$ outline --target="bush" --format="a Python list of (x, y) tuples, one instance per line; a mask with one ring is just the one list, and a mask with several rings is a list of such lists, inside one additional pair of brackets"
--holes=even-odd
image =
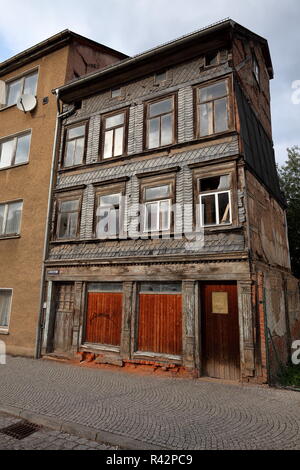
[(299, 388), (300, 388), (300, 365), (295, 365), (293, 366), (289, 366), (283, 374), (279, 377), (280, 381), (281, 384), (285, 386), (293, 386)]

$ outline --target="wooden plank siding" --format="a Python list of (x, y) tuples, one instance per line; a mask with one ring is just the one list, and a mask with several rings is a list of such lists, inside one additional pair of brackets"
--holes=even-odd
[(85, 341), (89, 343), (94, 343), (98, 344), (119, 346), (121, 338), (122, 308), (123, 293), (106, 293), (90, 292), (88, 295), (88, 301), (86, 325)]
[(72, 342), (74, 314), (74, 283), (64, 283), (57, 285), (55, 296), (55, 317), (52, 352), (57, 353), (70, 353)]
[(165, 354), (182, 355), (182, 298), (181, 294), (141, 294), (139, 296), (139, 313), (138, 336), (138, 350)]

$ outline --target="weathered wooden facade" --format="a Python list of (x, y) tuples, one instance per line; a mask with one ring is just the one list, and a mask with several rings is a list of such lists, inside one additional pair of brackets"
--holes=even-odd
[[(49, 222), (52, 231), (47, 250), (45, 300), (41, 328), (40, 354), (71, 358), (91, 352), (96, 362), (123, 365), (130, 363), (183, 368), (194, 374), (237, 380), (267, 381), (266, 311), (263, 293), (268, 296), (267, 284), (272, 278), (280, 279), (278, 294), (290, 302), (282, 286), (289, 282), (297, 292), (297, 284), (290, 272), (289, 253), (286, 231), (285, 206), (279, 187), (272, 144), (269, 82), (273, 73), (267, 41), (232, 21), (227, 20), (91, 74), (60, 88), (57, 92), (62, 111), (55, 167), (56, 172)], [(284, 308), (278, 315), (285, 317)]]

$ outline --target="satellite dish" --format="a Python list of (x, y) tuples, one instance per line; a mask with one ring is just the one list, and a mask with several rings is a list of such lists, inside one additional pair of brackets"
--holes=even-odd
[(36, 107), (37, 101), (35, 97), (35, 96), (27, 94), (22, 94), (18, 99), (16, 104), (18, 109), (26, 113), (27, 112), (31, 111)]

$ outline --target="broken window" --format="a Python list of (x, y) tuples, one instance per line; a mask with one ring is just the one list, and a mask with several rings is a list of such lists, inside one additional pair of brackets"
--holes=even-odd
[(78, 196), (58, 200), (58, 206), (57, 229), (57, 239), (71, 239), (76, 238), (78, 234), (79, 224), (79, 217), (81, 202), (81, 198)]
[(214, 177), (204, 178), (199, 180), (199, 187), (200, 221), (201, 227), (221, 225), (227, 225), (232, 223), (231, 204), (231, 192), (230, 188), (231, 180), (230, 175), (223, 175)]
[(227, 80), (222, 80), (224, 81), (217, 82), (211, 85), (203, 87), (197, 89), (197, 99), (198, 121), (198, 135), (201, 137), (217, 133), (223, 132), (229, 129), (229, 115), (228, 84)]
[(220, 53), (215, 51), (215, 52), (207, 54), (205, 57), (205, 66), (214, 66), (219, 64), (220, 60)]
[(63, 166), (65, 167), (69, 167), (82, 164), (84, 160), (85, 148), (86, 137), (87, 129), (87, 123), (81, 123), (81, 124), (67, 128), (66, 130), (65, 145), (65, 150)]
[(171, 145), (174, 141), (175, 136), (174, 127), (174, 95), (172, 97), (147, 104), (147, 127), (146, 136), (147, 140), (146, 145), (148, 149), (156, 148), (162, 146)]
[(253, 55), (253, 73), (258, 84), (260, 83), (260, 72), (258, 62), (255, 55)]
[(125, 134), (126, 116), (126, 112), (124, 111), (108, 116), (104, 116), (103, 121), (103, 159), (122, 156), (125, 152)]
[(163, 82), (167, 80), (167, 72), (165, 71), (158, 73), (155, 74), (155, 83), (157, 83), (158, 84)]

